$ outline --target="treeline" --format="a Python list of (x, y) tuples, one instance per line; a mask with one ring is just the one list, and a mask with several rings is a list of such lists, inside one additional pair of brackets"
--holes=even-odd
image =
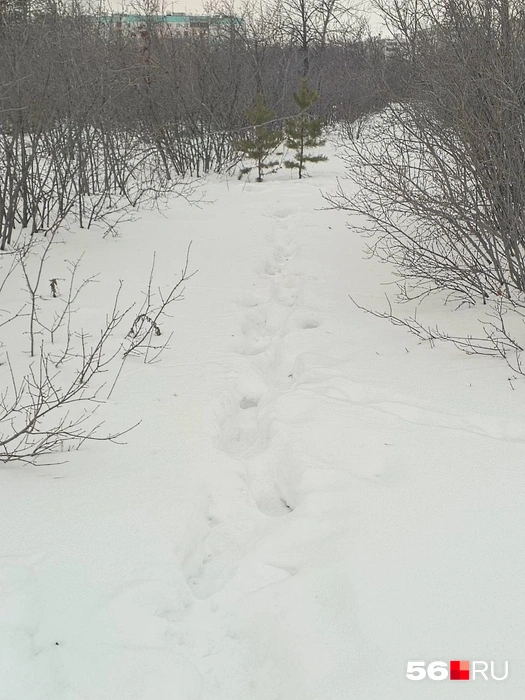
[[(234, 22), (218, 36), (211, 33), (175, 36), (155, 17), (159, 8), (148, 6), (139, 11), (144, 21), (124, 27), (87, 7), (3, 0), (0, 8), (0, 249), (10, 245), (17, 227), (31, 227), (32, 231), (51, 228), (73, 213), (84, 227), (119, 205), (136, 206), (174, 188), (180, 178), (228, 168), (239, 158), (235, 146), (247, 125), (247, 110), (262, 92), (278, 123), (298, 111), (293, 97), (303, 77), (321, 96), (314, 109), (323, 122), (350, 121), (385, 104), (385, 61), (383, 47), (367, 37), (366, 28), (341, 3), (316, 0), (288, 0), (273, 7), (246, 4)], [(225, 5), (208, 9), (216, 15), (231, 16), (233, 9)]]

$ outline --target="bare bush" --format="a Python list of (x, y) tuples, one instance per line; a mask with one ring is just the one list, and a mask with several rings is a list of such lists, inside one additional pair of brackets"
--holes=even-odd
[(79, 447), (86, 441), (105, 440), (115, 442), (132, 428), (101, 435), (102, 422), (94, 423), (93, 416), (101, 401), (101, 393), (104, 385), (99, 379), (112, 366), (117, 354), (113, 353), (107, 354), (108, 342), (123, 319), (125, 312), (119, 312), (116, 302), (111, 313), (97, 340), (91, 341), (83, 332), (77, 337), (79, 350), (68, 347), (61, 359), (71, 360), (73, 366), (64, 371), (57, 360), (46, 348), (45, 342), (41, 342), (37, 356), (25, 372), (17, 373), (7, 351), (4, 372), (7, 368), (10, 380), (0, 394), (0, 461), (34, 463), (55, 453)]
[(191, 246), (191, 242), (188, 247), (184, 265), (177, 280), (165, 292), (160, 288), (154, 291), (154, 282), (156, 257), (154, 254), (147, 287), (144, 295), (144, 299), (129, 331), (126, 336), (128, 343), (123, 352), (124, 359), (130, 355), (142, 355), (145, 363), (155, 362), (171, 340), (172, 332), (167, 335), (166, 339), (159, 344), (154, 340), (164, 335), (160, 325), (161, 319), (167, 316), (168, 309), (173, 303), (184, 299), (185, 285), (198, 271), (189, 272), (189, 265)]
[(367, 229), (373, 233), (372, 251), (395, 264), (398, 271), (412, 291), (424, 289), (448, 290), (471, 301), (502, 296), (518, 300), (525, 291), (525, 177), (523, 144), (525, 140), (523, 81), (525, 77), (523, 54), (525, 47), (525, 24), (521, 6), (501, 0), (466, 0), (419, 3), (417, 16), (403, 14), (402, 9), (412, 10), (408, 4), (395, 0), (391, 18), (397, 19), (397, 31), (404, 32), (405, 46), (410, 47), (413, 81), (410, 99), (389, 106), (378, 118), (369, 122), (366, 139), (353, 142), (346, 152), (349, 173), (361, 186), (361, 193), (348, 197), (342, 188), (333, 202), (339, 207), (367, 215), (371, 224)]
[[(28, 295), (26, 303), (13, 311), (5, 311), (0, 325), (12, 324), (14, 340), (25, 330), (29, 337), (28, 353), (20, 353), (16, 342), (6, 342), (0, 364), (0, 462), (42, 463), (46, 460), (57, 460), (53, 455), (80, 447), (84, 442), (105, 440), (116, 442), (135, 426), (112, 432), (104, 432), (103, 421), (95, 421), (96, 411), (112, 394), (127, 357), (141, 355), (146, 363), (156, 361), (167, 346), (172, 333), (166, 332), (166, 339), (157, 345), (156, 338), (165, 332), (160, 328), (166, 321), (168, 308), (172, 303), (183, 298), (184, 285), (195, 273), (189, 273), (189, 246), (181, 276), (164, 291), (155, 280), (153, 263), (143, 301), (121, 305), (123, 284), (121, 280), (104, 324), (96, 336), (88, 335), (76, 319), (78, 299), (87, 286), (95, 281), (95, 277), (79, 278), (80, 261), (66, 262), (68, 274), (62, 279), (63, 292), (59, 291), (57, 277), (49, 278), (48, 271), (56, 264), (50, 258), (53, 240), (33, 240), (17, 252), (0, 256), (0, 263), (7, 263), (1, 289), (7, 284), (25, 283)], [(126, 336), (124, 329), (131, 325), (131, 329)]]
[(511, 0), (445, 0), (416, 2), (409, 0), (377, 0), (397, 42), (397, 60), (403, 67), (404, 85), (380, 114), (366, 121), (359, 137), (348, 131), (345, 155), (348, 177), (359, 186), (349, 193), (343, 182), (330, 200), (333, 206), (366, 217), (360, 230), (368, 236), (368, 253), (392, 265), (398, 280), (397, 301), (419, 301), (433, 292), (457, 306), (482, 304), (478, 335), (455, 336), (421, 323), (416, 314), (369, 311), (407, 329), (426, 342), (447, 341), (465, 352), (503, 357), (515, 373), (523, 374), (525, 287), (525, 121), (524, 64), (525, 38), (525, 16), (522, 3)]

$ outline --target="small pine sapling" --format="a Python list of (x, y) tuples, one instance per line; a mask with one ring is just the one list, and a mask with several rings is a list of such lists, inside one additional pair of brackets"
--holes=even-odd
[(300, 113), (286, 122), (285, 131), (286, 147), (295, 152), (293, 160), (285, 160), (285, 167), (291, 169), (298, 169), (299, 178), (301, 179), (307, 163), (314, 163), (326, 161), (327, 157), (323, 155), (312, 155), (307, 152), (308, 149), (324, 146), (326, 140), (322, 139), (322, 123), (320, 119), (313, 118), (309, 112), (311, 108), (319, 99), (318, 93), (310, 89), (306, 79), (302, 79), (299, 91), (294, 94), (294, 100), (300, 109)]
[[(263, 95), (259, 93), (253, 108), (247, 111), (247, 117), (253, 129), (250, 136), (237, 142), (238, 149), (247, 157), (256, 161), (257, 177), (257, 182), (262, 182), (265, 171), (274, 172), (280, 161), (267, 159), (275, 151), (282, 141), (282, 135), (280, 131), (270, 128), (269, 123), (275, 118), (275, 113), (266, 107)], [(243, 167), (239, 177), (250, 172), (254, 167)]]

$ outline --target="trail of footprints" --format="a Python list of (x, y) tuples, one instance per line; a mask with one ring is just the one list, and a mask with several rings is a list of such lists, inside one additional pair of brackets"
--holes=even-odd
[[(242, 491), (247, 493), (260, 512), (266, 516), (283, 517), (290, 514), (291, 510), (278, 489), (270, 447), (273, 433), (279, 429), (276, 401), (283, 393), (293, 391), (299, 377), (304, 375), (304, 352), (293, 353), (286, 346), (286, 337), (292, 332), (310, 331), (319, 327), (322, 320), (317, 313), (305, 308), (303, 294), (308, 278), (297, 263), (300, 251), (288, 229), (288, 221), (293, 212), (283, 211), (272, 215), (272, 255), (259, 266), (259, 279), (252, 290), (246, 292), (237, 300), (242, 312), (238, 337), (234, 349), (239, 355), (239, 377), (222, 397), (216, 411), (217, 439), (220, 449), (238, 459), (241, 466)], [(257, 561), (256, 543), (265, 525), (245, 512), (216, 517), (214, 505), (209, 503), (209, 532), (196, 546), (183, 566), (184, 577), (195, 598), (207, 600), (231, 581), (236, 585), (236, 576), (245, 577), (261, 587), (276, 574), (269, 562)], [(331, 393), (345, 401), (370, 409), (392, 414), (410, 422), (448, 427), (486, 435), (499, 439), (523, 439), (522, 428), (510, 435), (504, 421), (500, 430), (488, 429), (483, 417), (473, 417), (472, 422), (458, 424), (458, 416), (441, 414), (426, 407), (409, 405), (401, 399), (397, 402), (370, 396), (370, 387), (364, 388), (341, 374), (341, 367), (336, 367), (337, 385), (332, 389), (324, 384), (330, 379), (330, 371), (323, 372), (322, 387), (311, 386), (311, 390), (320, 394)], [(348, 391), (341, 390), (347, 381)]]
[(242, 338), (237, 352), (252, 357), (251, 365), (239, 383), (229, 391), (219, 423), (220, 445), (223, 450), (242, 458), (250, 491), (259, 510), (267, 515), (278, 516), (290, 512), (290, 508), (283, 500), (276, 487), (271, 464), (264, 460), (263, 452), (271, 439), (272, 407), (277, 396), (292, 387), (290, 368), (283, 359), (282, 344), (289, 331), (315, 329), (321, 324), (316, 314), (299, 310), (305, 278), (301, 272), (292, 272), (289, 265), (299, 251), (287, 229), (286, 220), (288, 213), (282, 212), (275, 215), (277, 231), (273, 234), (274, 248), (271, 258), (264, 263), (260, 272), (263, 291), (257, 296), (245, 297), (240, 301), (241, 305), (248, 306), (241, 324)]
[[(240, 335), (233, 349), (244, 359), (245, 367), (239, 378), (221, 398), (216, 413), (218, 446), (225, 452), (239, 459), (248, 492), (255, 505), (263, 515), (276, 517), (288, 514), (292, 511), (278, 491), (273, 472), (273, 465), (264, 453), (271, 441), (275, 400), (280, 394), (293, 388), (291, 360), (285, 351), (283, 344), (288, 333), (318, 328), (322, 322), (317, 314), (304, 309), (302, 305), (302, 293), (307, 277), (299, 271), (290, 269), (290, 263), (298, 254), (298, 247), (288, 230), (288, 219), (293, 212), (281, 211), (271, 215), (274, 231), (271, 235), (274, 247), (270, 258), (261, 264), (256, 290), (244, 293), (237, 302), (244, 312), (240, 324)], [(210, 530), (208, 537), (198, 547), (200, 553), (186, 568), (187, 581), (196, 598), (205, 599), (217, 592), (234, 576), (242, 546), (231, 548), (232, 532), (239, 524), (209, 518)]]

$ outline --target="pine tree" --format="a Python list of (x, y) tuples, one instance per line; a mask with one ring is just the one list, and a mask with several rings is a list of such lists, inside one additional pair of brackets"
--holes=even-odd
[(307, 149), (323, 146), (326, 141), (321, 138), (322, 132), (322, 124), (320, 119), (315, 119), (309, 114), (309, 110), (319, 99), (318, 93), (310, 89), (306, 79), (302, 79), (299, 91), (294, 94), (294, 100), (300, 109), (300, 113), (287, 121), (285, 126), (286, 146), (295, 152), (294, 159), (285, 161), (285, 167), (292, 169), (298, 169), (299, 178), (301, 179), (307, 163), (313, 163), (326, 161), (327, 157), (323, 155), (312, 155), (307, 153)]
[[(275, 113), (266, 107), (263, 94), (258, 93), (255, 106), (247, 111), (247, 115), (249, 122), (254, 128), (251, 135), (237, 142), (238, 149), (247, 157), (255, 160), (258, 175), (257, 182), (262, 182), (265, 171), (274, 172), (279, 162), (275, 160), (266, 160), (282, 142), (282, 133), (271, 128), (267, 125), (274, 118)], [(241, 170), (241, 176), (251, 171), (253, 167), (246, 167)]]

